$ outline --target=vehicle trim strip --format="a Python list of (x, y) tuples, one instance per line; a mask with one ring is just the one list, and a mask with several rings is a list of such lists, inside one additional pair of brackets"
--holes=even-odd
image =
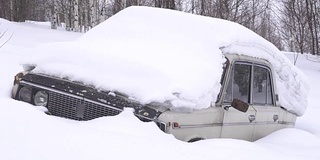
[(172, 126), (173, 129), (181, 129), (194, 128), (209, 127), (226, 126), (230, 126), (247, 125), (258, 125), (275, 124), (281, 124), (290, 125), (294, 125), (294, 123), (292, 122), (279, 121), (277, 122), (251, 122), (253, 123), (248, 122), (244, 122), (230, 123), (219, 123), (203, 124), (186, 125), (179, 125), (179, 127), (174, 127)]
[(208, 127), (217, 127), (222, 126), (222, 123), (213, 123), (209, 124), (202, 124), (188, 125), (179, 125), (179, 127), (174, 127), (172, 126), (173, 129), (178, 129), (193, 128)]

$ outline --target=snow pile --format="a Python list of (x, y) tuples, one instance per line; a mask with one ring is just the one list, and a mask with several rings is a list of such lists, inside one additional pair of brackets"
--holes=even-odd
[(34, 21), (30, 20), (26, 20), (25, 23), (27, 23), (37, 26), (41, 26), (50, 28), (51, 26), (51, 22), (48, 21), (44, 22)]
[[(206, 160), (219, 159), (217, 160), (234, 159), (252, 159), (257, 156), (261, 160), (279, 159), (284, 160), (320, 160), (320, 116), (320, 106), (318, 102), (320, 86), (318, 84), (320, 77), (320, 63), (309, 61), (305, 57), (300, 55), (298, 60), (297, 65), (310, 79), (310, 95), (308, 98), (309, 105), (305, 114), (297, 119), (296, 129), (283, 129), (272, 134), (255, 142), (249, 142), (240, 140), (228, 139), (213, 139), (191, 143), (187, 143), (176, 140), (173, 136), (161, 132), (154, 123), (143, 123), (133, 116), (130, 110), (126, 110), (118, 116), (109, 117), (105, 117), (85, 122), (79, 122), (54, 116), (50, 116), (43, 113), (43, 108), (38, 108), (27, 103), (14, 100), (10, 98), (10, 93), (12, 86), (13, 76), (20, 71), (19, 61), (30, 55), (24, 52), (27, 48), (31, 48), (38, 44), (59, 41), (69, 41), (76, 38), (82, 34), (77, 33), (57, 31), (23, 23), (10, 23), (10, 27), (15, 28), (15, 35), (7, 44), (0, 49), (0, 73), (1, 77), (0, 90), (0, 126), (1, 130), (0, 135), (0, 148), (1, 152), (0, 157), (1, 160), (19, 160), (23, 159), (30, 160), (42, 160), (71, 159), (84, 160), (93, 159), (97, 160), (114, 159), (144, 159), (149, 158), (156, 159), (175, 159), (192, 160), (197, 159)], [(293, 59), (293, 54), (290, 54), (288, 58)], [(8, 27), (2, 24), (2, 28)]]
[(307, 99), (308, 86), (304, 77), (286, 58), (279, 50), (270, 43), (243, 26), (229, 21), (193, 15), (175, 11), (162, 9), (143, 7), (129, 7), (92, 29), (78, 40), (73, 42), (56, 43), (43, 45), (33, 50), (36, 58), (26, 60), (24, 65), (38, 65), (33, 72), (47, 74), (91, 84), (102, 89), (120, 91), (143, 103), (148, 103), (153, 101), (160, 102), (170, 101), (174, 109), (201, 109), (210, 107), (211, 102), (215, 102), (220, 89), (220, 81), (222, 70), (222, 65), (225, 60), (223, 54), (228, 53), (242, 54), (266, 59), (273, 64), (277, 73), (277, 84), (281, 105), (299, 115), (303, 114), (307, 105)]

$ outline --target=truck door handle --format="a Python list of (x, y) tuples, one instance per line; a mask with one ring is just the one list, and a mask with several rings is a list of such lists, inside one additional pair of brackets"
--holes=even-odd
[(279, 118), (279, 116), (277, 115), (273, 115), (273, 119), (275, 123)]
[(255, 115), (249, 115), (248, 118), (250, 122), (250, 123), (254, 121), (256, 119)]

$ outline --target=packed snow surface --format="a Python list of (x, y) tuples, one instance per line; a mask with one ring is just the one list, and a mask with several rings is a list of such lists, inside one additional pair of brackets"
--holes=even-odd
[(34, 73), (42, 73), (85, 83), (93, 85), (100, 89), (122, 92), (142, 103), (157, 102), (171, 102), (173, 108), (190, 110), (210, 107), (211, 102), (215, 102), (221, 86), (220, 81), (223, 63), (225, 62), (224, 54), (239, 54), (266, 59), (275, 67), (277, 84), (280, 100), (280, 104), (284, 107), (300, 116), (305, 112), (307, 105), (308, 86), (304, 76), (275, 46), (248, 29), (238, 24), (224, 20), (200, 16), (169, 10), (145, 7), (129, 7), (94, 28), (75, 41), (42, 45), (31, 51), (34, 55), (24, 61), (25, 66), (36, 65)]
[[(320, 160), (320, 111), (319, 98), (320, 60), (319, 56), (308, 56), (300, 55), (296, 65), (306, 74), (310, 82), (310, 95), (308, 99), (309, 104), (305, 114), (298, 118), (294, 128), (280, 130), (266, 137), (254, 142), (230, 139), (213, 139), (191, 143), (186, 143), (175, 139), (172, 135), (161, 132), (154, 123), (143, 123), (134, 116), (131, 110), (126, 110), (118, 116), (110, 117), (103, 117), (90, 121), (80, 122), (44, 114), (44, 108), (33, 106), (27, 103), (13, 100), (10, 95), (14, 75), (21, 71), (20, 61), (31, 55), (25, 51), (38, 45), (45, 43), (69, 41), (76, 39), (83, 34), (57, 30), (51, 30), (49, 26), (45, 26), (36, 22), (28, 23), (22, 22), (16, 23), (6, 21), (0, 18), (0, 33), (8, 29), (6, 34), (0, 40), (0, 45), (8, 39), (14, 30), (14, 34), (10, 41), (0, 48), (0, 73), (1, 77), (0, 84), (0, 160), (43, 160), (72, 159), (82, 160), (131, 159), (160, 159), (172, 160), (176, 159), (191, 160), (210, 160), (214, 159), (221, 160), (231, 159), (238, 160), (258, 159), (263, 160), (277, 159), (286, 160)], [(292, 61), (295, 54), (291, 53), (285, 53)]]

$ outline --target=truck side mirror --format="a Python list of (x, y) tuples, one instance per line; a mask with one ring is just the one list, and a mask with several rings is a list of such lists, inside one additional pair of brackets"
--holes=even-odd
[(232, 104), (231, 102), (231, 106), (240, 111), (246, 113), (244, 112), (248, 112), (247, 111), (249, 107), (250, 106), (246, 103), (238, 99), (233, 99)]

